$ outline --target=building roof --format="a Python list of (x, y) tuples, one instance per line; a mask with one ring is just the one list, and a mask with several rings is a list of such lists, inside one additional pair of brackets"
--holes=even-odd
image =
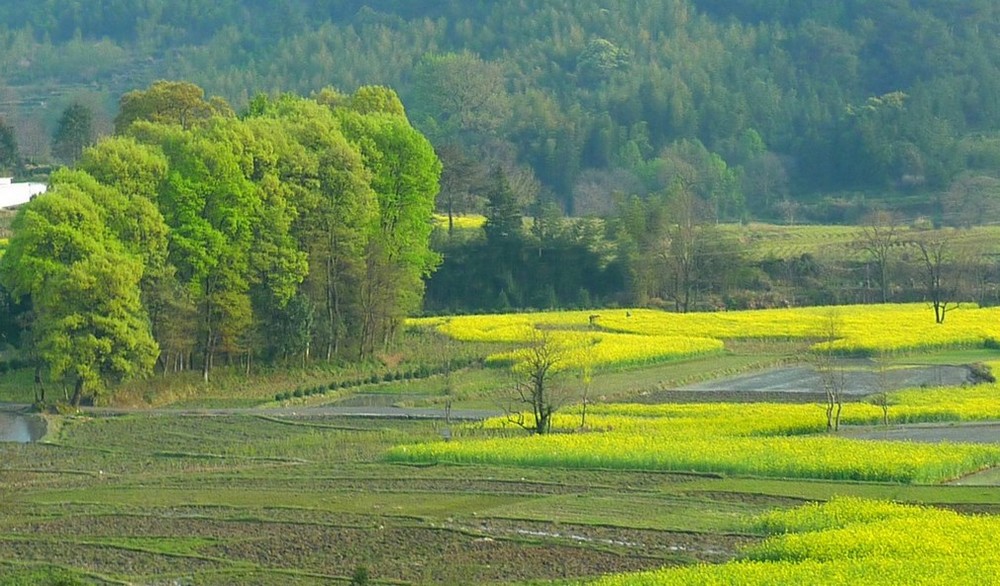
[(14, 183), (11, 178), (0, 177), (0, 209), (5, 209), (14, 208), (24, 204), (31, 200), (34, 196), (46, 192), (47, 188), (46, 184), (26, 182), (20, 183)]

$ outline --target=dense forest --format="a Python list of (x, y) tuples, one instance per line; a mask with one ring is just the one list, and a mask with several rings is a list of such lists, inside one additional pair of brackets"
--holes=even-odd
[[(96, 111), (95, 127), (108, 129), (120, 94), (160, 79), (188, 79), (240, 108), (259, 92), (307, 95), (329, 85), (349, 92), (364, 84), (385, 85), (397, 89), (412, 121), (436, 146), (446, 169), (471, 161), (505, 166), (525, 207), (539, 196), (572, 216), (604, 215), (614, 208), (616, 195), (662, 193), (680, 168), (690, 175), (699, 196), (710, 201), (719, 220), (855, 221), (866, 211), (859, 202), (889, 198), (940, 221), (944, 211), (932, 195), (972, 185), (984, 196), (997, 197), (996, 170), (1000, 163), (1000, 7), (989, 1), (898, 0), (893, 2), (752, 0), (655, 0), (611, 5), (592, 1), (489, 2), (385, 0), (327, 2), (226, 0), (190, 2), (86, 0), (0, 0), (0, 102), (28, 160), (67, 159), (51, 149), (50, 139), (66, 106), (81, 101)], [(484, 199), (457, 188), (448, 201), (454, 210), (480, 210)]]

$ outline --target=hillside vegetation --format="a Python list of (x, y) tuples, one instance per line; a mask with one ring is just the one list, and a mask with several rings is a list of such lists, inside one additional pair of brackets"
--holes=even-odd
[[(907, 0), (883, 4), (853, 0), (782, 2), (755, 0), (658, 0), (610, 5), (593, 1), (489, 2), (375, 0), (323, 3), (292, 0), (259, 3), (246, 0), (123, 3), (104, 0), (38, 1), (0, 0), (0, 101), (6, 119), (16, 127), (22, 150), (32, 159), (44, 161), (59, 113), (74, 100), (94, 106), (106, 128), (119, 95), (162, 78), (190, 80), (242, 108), (257, 92), (308, 94), (330, 85), (349, 92), (362, 85), (381, 84), (397, 88), (413, 121), (440, 149), (449, 147), (445, 167), (470, 160), (496, 161), (521, 169), (568, 213), (604, 213), (612, 205), (611, 192), (644, 193), (663, 189), (680, 169), (699, 174), (698, 195), (713, 201), (720, 217), (805, 217), (788, 203), (811, 204), (816, 194), (834, 191), (915, 194), (973, 190), (995, 200), (1000, 144), (994, 130), (1000, 126), (1000, 9), (993, 2)], [(948, 212), (932, 199), (911, 200), (921, 212), (941, 216)], [(844, 220), (834, 208), (807, 206), (809, 218)], [(996, 221), (995, 212), (979, 220)]]

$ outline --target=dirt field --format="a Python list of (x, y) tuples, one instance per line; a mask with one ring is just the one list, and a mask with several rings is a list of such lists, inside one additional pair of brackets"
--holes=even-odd
[[(956, 386), (968, 382), (971, 370), (967, 367), (942, 365), (895, 368), (879, 373), (871, 361), (861, 360), (840, 361), (837, 365), (837, 374), (844, 377), (844, 390), (847, 395), (862, 396), (877, 392), (926, 386)], [(823, 388), (820, 375), (812, 365), (795, 365), (775, 368), (725, 379), (719, 379), (687, 386), (679, 390), (707, 393), (716, 392), (735, 394), (751, 392), (790, 394), (815, 394)]]
[(842, 436), (857, 439), (865, 439), (897, 441), (932, 442), (930, 443), (951, 442), (1000, 444), (1000, 422), (984, 422), (982, 423), (923, 424), (902, 425), (885, 427), (844, 427), (841, 432)]

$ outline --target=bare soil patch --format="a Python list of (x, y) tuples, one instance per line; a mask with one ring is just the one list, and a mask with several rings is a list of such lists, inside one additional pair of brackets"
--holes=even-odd
[(895, 441), (907, 441), (937, 443), (942, 442), (1000, 444), (1000, 422), (985, 422), (963, 423), (894, 425), (885, 427), (875, 426), (846, 426), (841, 429), (841, 435), (858, 439), (871, 439)]
[[(267, 522), (160, 516), (75, 516), (27, 524), (19, 529), (30, 539), (24, 542), (4, 542), (3, 547), (21, 559), (62, 563), (106, 572), (192, 574), (223, 569), (230, 564), (247, 564), (269, 570), (300, 570), (314, 575), (349, 576), (359, 566), (366, 566), (372, 579), (424, 583), (494, 583), (533, 579), (554, 579), (647, 569), (696, 561), (718, 562), (732, 558), (740, 546), (751, 541), (751, 537), (489, 519), (471, 524), (457, 521), (435, 526), (393, 518), (350, 518), (346, 524)], [(204, 539), (205, 543), (189, 554), (167, 554), (92, 543), (106, 538), (125, 543), (134, 540)], [(81, 536), (91, 543), (72, 543)]]
[[(858, 396), (868, 395), (884, 390), (888, 391), (927, 386), (957, 386), (969, 382), (973, 371), (966, 365), (933, 365), (892, 368), (880, 373), (872, 360), (839, 360), (835, 367), (842, 373), (845, 381), (844, 394)], [(683, 391), (716, 392), (736, 394), (750, 392), (762, 392), (787, 394), (806, 393), (816, 393), (822, 389), (822, 381), (819, 373), (813, 365), (801, 364), (774, 368), (738, 376), (699, 383), (683, 387)]]

